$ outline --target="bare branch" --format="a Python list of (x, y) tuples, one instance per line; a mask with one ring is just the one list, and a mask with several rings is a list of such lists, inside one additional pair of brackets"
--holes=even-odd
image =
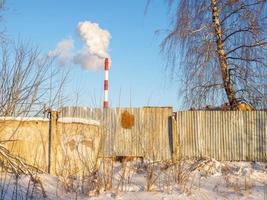
[(250, 48), (259, 47), (264, 45), (267, 44), (267, 42), (257, 42), (259, 43), (248, 45), (246, 45), (244, 44), (234, 48), (234, 49), (229, 50), (226, 54), (226, 56), (234, 52), (239, 49), (244, 48)]

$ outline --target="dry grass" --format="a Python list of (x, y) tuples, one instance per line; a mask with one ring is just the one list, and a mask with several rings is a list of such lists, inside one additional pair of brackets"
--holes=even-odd
[[(14, 174), (8, 172), (2, 171), (1, 173), (0, 194), (0, 198), (1, 200), (8, 199), (18, 199), (22, 200), (35, 199), (45, 199), (48, 198), (43, 185), (37, 173), (33, 178), (28, 175), (24, 175)], [(23, 181), (27, 181), (27, 186), (23, 185)]]
[[(47, 196), (45, 190), (41, 181), (38, 175), (41, 173), (45, 173), (43, 171), (34, 166), (27, 164), (24, 160), (19, 157), (14, 155), (7, 150), (4, 146), (0, 145), (0, 157), (1, 163), (0, 161), (1, 170), (0, 170), (3, 175), (4, 172), (4, 179), (2, 183), (1, 181), (1, 186), (3, 190), (1, 190), (1, 197), (5, 194), (4, 189), (6, 184), (5, 180), (7, 176), (14, 176), (15, 181), (14, 186), (14, 190), (12, 194), (12, 198), (16, 199), (20, 196), (23, 196), (24, 193), (18, 190), (23, 186), (20, 186), (19, 181), (21, 177), (22, 176), (26, 176), (29, 178), (27, 190), (25, 194), (25, 197), (22, 197), (22, 199), (26, 199), (31, 198), (37, 193), (41, 193), (42, 198), (46, 198)], [(8, 183), (9, 187), (10, 183)]]

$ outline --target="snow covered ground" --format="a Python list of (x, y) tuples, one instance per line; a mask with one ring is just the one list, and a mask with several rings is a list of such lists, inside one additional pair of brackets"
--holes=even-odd
[[(72, 178), (72, 183), (68, 182), (68, 187), (66, 187), (66, 182), (61, 178), (55, 177), (45, 174), (38, 175), (42, 185), (32, 182), (26, 175), (17, 177), (6, 173), (2, 173), (0, 183), (0, 199), (49, 199), (53, 200), (60, 199), (80, 199), (84, 200), (88, 199), (99, 200), (125, 199), (140, 200), (145, 200), (149, 199), (156, 200), (197, 199), (244, 199), (267, 200), (267, 163), (251, 162), (218, 162), (214, 160), (182, 161), (174, 165), (170, 162), (153, 164), (137, 160), (121, 163), (117, 162), (113, 162), (113, 170), (109, 170), (108, 174), (102, 171), (96, 174), (97, 180), (86, 181), (86, 178), (82, 179)], [(112, 188), (108, 191), (104, 191), (102, 179), (107, 179), (108, 175), (112, 176)]]

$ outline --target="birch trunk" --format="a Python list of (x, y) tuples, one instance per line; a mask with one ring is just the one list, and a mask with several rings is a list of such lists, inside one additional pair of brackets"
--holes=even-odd
[(220, 22), (219, 17), (219, 13), (217, 5), (217, 0), (211, 0), (211, 4), (212, 16), (213, 24), (217, 40), (216, 42), (217, 46), (217, 52), (219, 59), (220, 66), (222, 75), (223, 83), (224, 88), (231, 108), (232, 109), (236, 108), (237, 104), (237, 101), (233, 85), (231, 82), (231, 78), (228, 67), (227, 60), (225, 55), (223, 38), (222, 37), (222, 31)]

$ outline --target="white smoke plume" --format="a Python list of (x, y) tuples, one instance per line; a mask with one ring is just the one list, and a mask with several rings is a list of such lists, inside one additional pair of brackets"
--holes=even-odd
[(110, 33), (106, 30), (101, 29), (98, 24), (89, 22), (90, 21), (85, 21), (83, 22), (79, 22), (77, 29), (77, 32), (79, 36), (84, 43), (85, 45), (83, 49), (79, 51), (75, 57), (74, 56), (74, 61), (77, 65), (78, 64), (87, 69), (96, 69), (100, 66), (103, 66), (103, 62), (104, 58), (108, 57), (109, 58), (110, 57), (108, 53), (109, 42), (111, 38), (111, 37)]
[(69, 62), (80, 65), (83, 68), (92, 70), (96, 70), (103, 66), (104, 58), (110, 58), (110, 55), (108, 53), (108, 49), (111, 37), (110, 33), (107, 30), (101, 29), (97, 23), (93, 23), (89, 21), (85, 21), (83, 22), (79, 22), (77, 27), (77, 31), (78, 35), (84, 44), (82, 48), (74, 52), (74, 47), (72, 39), (65, 39), (58, 43), (57, 47), (54, 50), (50, 51), (48, 55), (57, 58), (60, 64), (65, 64)]
[(84, 22), (79, 22), (77, 29), (77, 31), (81, 39), (85, 42), (86, 46), (91, 54), (95, 55), (99, 57), (104, 58), (109, 56), (107, 52), (108, 46), (109, 46), (109, 42), (111, 38), (110, 33), (106, 30), (101, 29), (98, 24), (89, 22), (90, 21), (86, 21)]
[(101, 67), (103, 68), (104, 63), (104, 59), (101, 57), (91, 54), (89, 50), (86, 48), (85, 48), (81, 50), (74, 56), (73, 61), (76, 64), (80, 65), (81, 67), (86, 69), (97, 70)]
[(48, 56), (52, 57), (56, 57), (61, 65), (66, 65), (68, 63), (72, 62), (73, 57), (73, 53), (72, 51), (74, 46), (73, 44), (73, 40), (69, 38), (67, 39), (65, 39), (59, 42), (54, 50), (48, 52)]

